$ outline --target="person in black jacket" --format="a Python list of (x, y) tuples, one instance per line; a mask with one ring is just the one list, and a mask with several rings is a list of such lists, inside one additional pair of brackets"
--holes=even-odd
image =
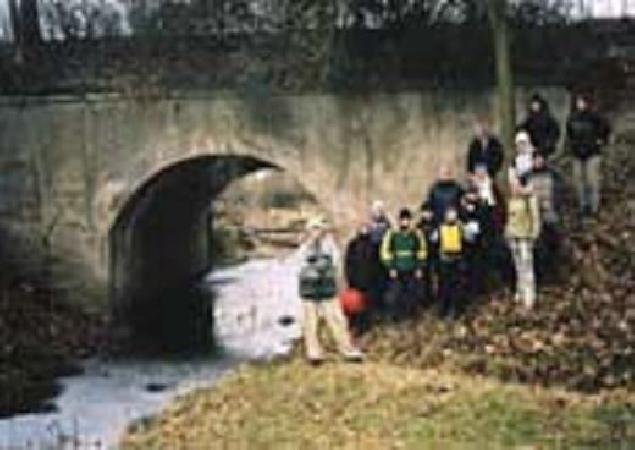
[(573, 157), (573, 175), (577, 193), (581, 216), (595, 214), (599, 211), (600, 203), (601, 173), (601, 148), (607, 144), (612, 130), (607, 120), (591, 108), (589, 101), (584, 95), (578, 95), (575, 101), (575, 107), (567, 122), (567, 140), (570, 152)]
[(365, 311), (354, 317), (351, 323), (351, 327), (358, 333), (366, 331), (370, 324), (370, 314), (377, 309), (379, 301), (379, 296), (383, 294), (376, 291), (378, 277), (382, 276), (382, 272), (381, 263), (377, 246), (372, 241), (369, 224), (363, 223), (355, 236), (348, 244), (345, 255), (344, 268), (345, 276), (349, 287), (357, 290), (364, 295), (368, 303)]
[(421, 209), (430, 209), (433, 214), (433, 220), (436, 227), (444, 221), (446, 210), (452, 206), (455, 210), (459, 210), (464, 193), (464, 189), (456, 180), (453, 176), (451, 166), (447, 164), (441, 164), (437, 180), (430, 189), (426, 199), (423, 203)]
[(475, 124), (475, 135), (468, 147), (467, 164), (467, 173), (472, 177), (475, 173), (478, 166), (485, 166), (490, 177), (494, 179), (500, 170), (504, 159), (503, 147), (500, 141), (490, 130), (488, 118), (480, 117)]
[(425, 283), (424, 288), (427, 301), (430, 305), (435, 299), (435, 279), (434, 275), (437, 271), (438, 267), (438, 246), (434, 239), (434, 234), (436, 231), (436, 227), (431, 209), (424, 205), (421, 210), (419, 219), (417, 226), (426, 241), (427, 253), (427, 259), (424, 278)]
[(491, 215), (492, 207), (488, 206), (486, 202), (482, 200), (477, 189), (473, 186), (469, 186), (463, 199), (462, 204), (462, 208), (459, 212), (459, 216), (464, 225), (464, 231), (466, 236), (464, 253), (465, 259), (465, 268), (467, 279), (467, 285), (471, 294), (476, 295), (482, 294), (485, 286), (484, 281), (489, 269), (488, 264), (491, 258), (488, 253), (489, 249), (488, 242), (491, 238), (492, 222)]
[(529, 134), (532, 144), (538, 153), (542, 154), (543, 158), (548, 158), (554, 154), (560, 137), (560, 126), (552, 114), (548, 102), (541, 96), (534, 93), (529, 104), (526, 118), (518, 127), (519, 130), (524, 130)]

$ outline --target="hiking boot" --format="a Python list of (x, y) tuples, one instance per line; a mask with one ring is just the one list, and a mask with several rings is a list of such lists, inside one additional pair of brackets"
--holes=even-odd
[(311, 366), (316, 367), (317, 367), (323, 364), (325, 360), (324, 357), (320, 356), (318, 357), (309, 357), (308, 356), (307, 361)]

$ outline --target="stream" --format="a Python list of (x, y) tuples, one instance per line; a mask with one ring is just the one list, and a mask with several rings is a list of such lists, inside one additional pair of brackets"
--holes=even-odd
[(202, 281), (204, 289), (214, 289), (216, 296), (214, 308), (214, 326), (221, 352), (218, 357), (183, 360), (151, 360), (135, 359), (111, 361), (96, 359), (83, 362), (84, 374), (60, 379), (63, 391), (53, 402), (56, 411), (51, 413), (20, 415), (0, 421), (0, 449), (92, 449), (117, 448), (117, 442), (131, 423), (157, 413), (176, 397), (198, 389), (213, 386), (219, 378), (242, 362), (267, 359), (288, 353), (293, 343), (300, 335), (299, 325), (300, 303), (296, 295), (295, 273), (289, 260), (253, 260), (237, 266), (212, 272)]

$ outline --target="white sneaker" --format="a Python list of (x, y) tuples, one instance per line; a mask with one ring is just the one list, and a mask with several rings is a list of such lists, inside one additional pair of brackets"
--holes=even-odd
[(344, 357), (344, 359), (350, 362), (359, 362), (363, 361), (364, 357), (364, 354), (358, 349), (351, 349), (351, 350), (344, 352), (342, 356)]

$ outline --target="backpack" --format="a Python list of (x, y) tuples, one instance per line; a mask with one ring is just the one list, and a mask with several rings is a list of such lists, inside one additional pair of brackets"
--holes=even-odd
[(336, 274), (335, 265), (331, 255), (324, 253), (321, 247), (321, 243), (318, 241), (312, 246), (311, 251), (307, 256), (300, 271), (299, 280), (299, 294), (302, 299), (313, 300), (326, 300), (335, 297), (337, 290)]

